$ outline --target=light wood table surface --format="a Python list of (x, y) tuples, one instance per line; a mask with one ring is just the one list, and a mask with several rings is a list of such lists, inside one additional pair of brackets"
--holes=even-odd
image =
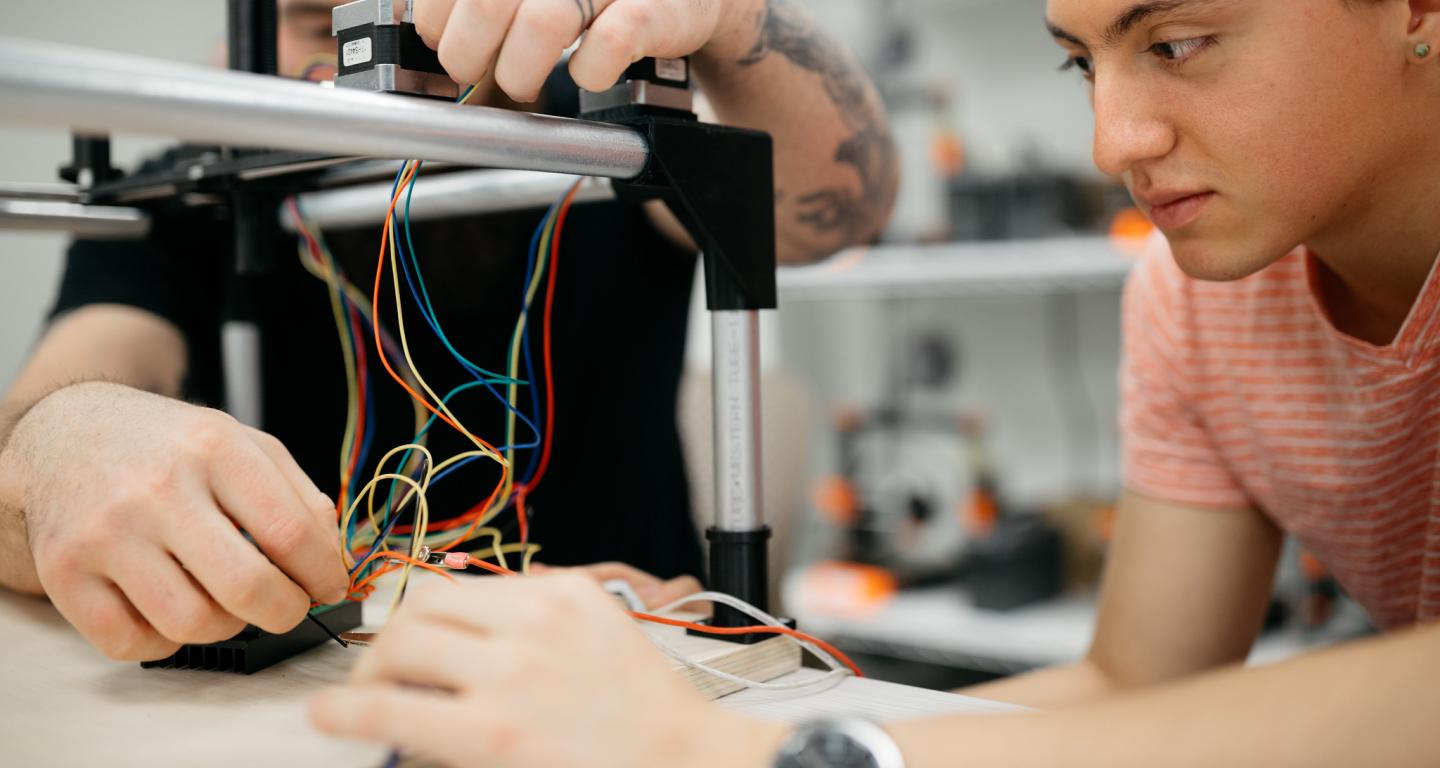
[[(183, 670), (143, 670), (136, 664), (109, 661), (85, 642), (46, 601), (0, 591), (0, 766), (237, 766), (310, 766), (370, 768), (383, 764), (385, 749), (326, 738), (309, 726), (306, 709), (309, 696), (325, 686), (342, 682), (358, 652), (330, 643), (251, 676)], [(749, 690), (721, 699), (720, 705), (764, 717), (794, 721), (821, 714), (862, 713), (883, 720), (927, 714), (982, 712), (1008, 709), (1005, 705), (852, 677), (826, 690), (802, 695)], [(367, 626), (385, 613), (386, 601), (376, 599), (366, 605)], [(819, 674), (805, 669), (797, 675)]]

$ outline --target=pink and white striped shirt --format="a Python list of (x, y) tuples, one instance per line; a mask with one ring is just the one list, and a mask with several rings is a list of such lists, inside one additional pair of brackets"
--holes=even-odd
[(1146, 496), (1186, 505), (1259, 508), (1316, 555), (1384, 630), (1440, 618), (1440, 322), (1440, 279), (1433, 271), (1395, 342), (1382, 348), (1347, 336), (1332, 325), (1318, 300), (1314, 257), (1302, 248), (1257, 274), (1233, 283), (1209, 283), (1187, 277), (1165, 247), (1146, 256), (1127, 284), (1124, 307), (1125, 359), (1122, 367), (1124, 460), (1127, 487)]

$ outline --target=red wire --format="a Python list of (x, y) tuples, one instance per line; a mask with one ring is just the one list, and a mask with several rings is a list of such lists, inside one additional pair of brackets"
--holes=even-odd
[(356, 470), (364, 440), (366, 425), (366, 411), (365, 404), (368, 386), (368, 361), (362, 340), (364, 336), (360, 326), (358, 309), (350, 305), (349, 316), (352, 337), (354, 341), (357, 376), (357, 400), (356, 427), (349, 465), (343, 479), (342, 498), (349, 487), (349, 483)]
[(542, 366), (545, 383), (545, 422), (540, 461), (535, 476), (516, 490), (516, 512), (522, 543), (529, 543), (529, 520), (525, 502), (528, 496), (539, 484), (547, 472), (552, 452), (555, 418), (554, 373), (552, 343), (552, 324), (561, 238), (570, 209), (580, 188), (578, 181), (563, 200), (558, 210), (556, 224), (551, 240), (551, 251), (543, 317), (543, 359)]
[[(355, 470), (363, 441), (366, 411), (364, 405), (367, 387), (368, 363), (365, 355), (364, 344), (360, 342), (363, 336), (359, 327), (359, 314), (357, 309), (346, 300), (350, 330), (355, 350), (357, 370), (357, 429), (352, 448), (351, 461), (341, 478), (341, 491), (337, 496), (337, 520), (344, 515), (345, 494)], [(306, 227), (296, 199), (292, 197), (287, 202), (298, 232), (304, 240), (307, 250), (315, 264), (328, 271), (338, 269), (338, 265), (326, 263), (318, 241)], [(343, 275), (336, 276), (343, 281)]]
[(554, 417), (555, 408), (552, 344), (552, 321), (561, 237), (572, 204), (579, 190), (578, 182), (566, 196), (558, 212), (555, 232), (552, 237), (550, 262), (543, 322), (543, 364), (546, 392), (546, 415), (544, 440), (540, 462), (535, 475), (525, 486), (526, 493), (538, 486), (547, 471), (553, 449)]

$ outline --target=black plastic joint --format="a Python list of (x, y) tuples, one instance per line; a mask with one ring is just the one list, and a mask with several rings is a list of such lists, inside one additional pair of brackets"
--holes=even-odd
[[(768, 526), (752, 531), (733, 532), (712, 528), (706, 531), (709, 548), (709, 589), (733, 596), (763, 611), (768, 612), (768, 544), (772, 532)], [(752, 627), (759, 623), (754, 618), (728, 606), (716, 605), (712, 619), (705, 624), (718, 628)], [(691, 629), (690, 634), (744, 644), (753, 644), (774, 637), (772, 633), (758, 633), (741, 635), (717, 635)], [(786, 621), (787, 625), (793, 629), (794, 623)]]
[(692, 114), (661, 108), (638, 106), (588, 113), (581, 117), (629, 126), (641, 133), (650, 148), (650, 159), (644, 171), (636, 178), (612, 183), (619, 199), (635, 201), (658, 199), (665, 201), (703, 252), (708, 309), (715, 311), (773, 310), (778, 304), (776, 280), (776, 241), (773, 142), (767, 133), (699, 122)]

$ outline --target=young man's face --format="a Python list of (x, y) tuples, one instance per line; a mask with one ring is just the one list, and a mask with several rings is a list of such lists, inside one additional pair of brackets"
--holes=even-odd
[(1048, 0), (1047, 19), (1053, 35), (1088, 81), (1095, 115), (1095, 162), (1102, 172), (1122, 176), (1138, 204), (1167, 236), (1181, 268), (1201, 279), (1228, 280), (1250, 275), (1364, 210), (1372, 182), (1400, 162), (1412, 123), (1401, 117), (1416, 106), (1407, 88), (1406, 34), (1411, 12), (1405, 0), (1098, 0)]
[[(326, 56), (333, 62), (336, 51), (336, 43), (331, 34), (331, 9), (348, 0), (279, 0), (277, 4), (279, 15), (278, 36), (279, 74), (289, 77), (300, 77), (317, 56)], [(324, 72), (326, 78), (333, 76), (334, 72), (332, 67)]]

